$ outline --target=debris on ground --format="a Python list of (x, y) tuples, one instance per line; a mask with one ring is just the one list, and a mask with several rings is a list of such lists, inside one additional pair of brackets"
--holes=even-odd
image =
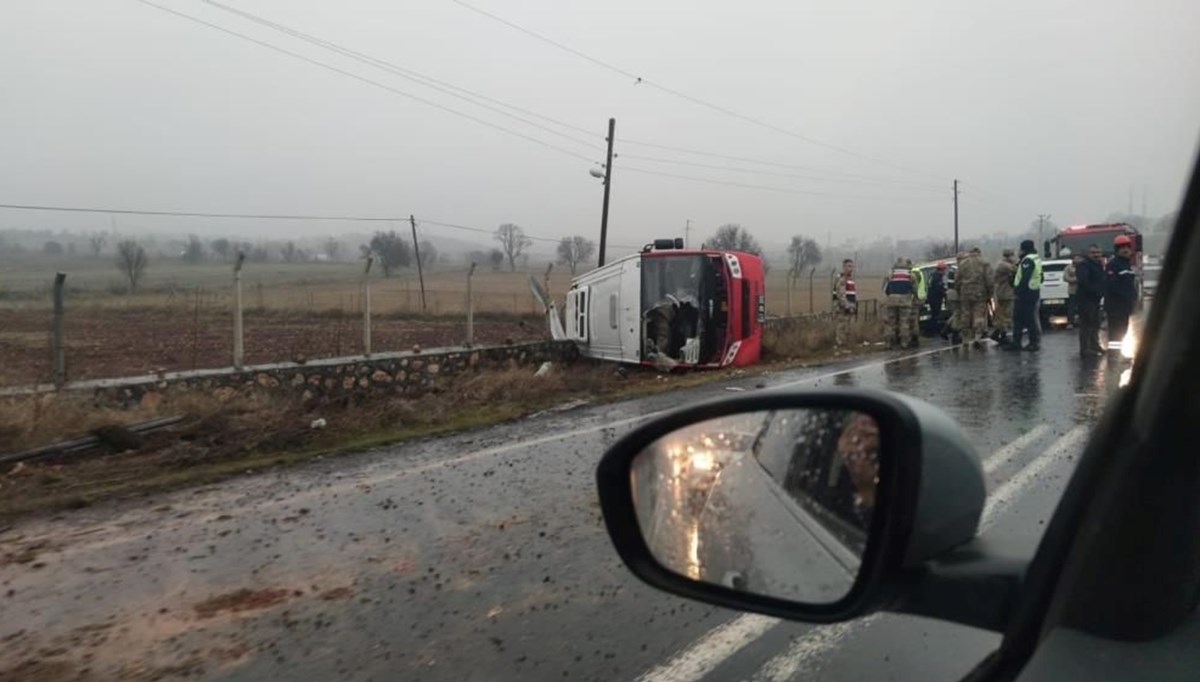
[(315, 430), (319, 430), (324, 429), (327, 425), (327, 420), (323, 418), (319, 418), (314, 420), (310, 424), (310, 429)]
[(232, 592), (210, 598), (196, 604), (192, 607), (200, 618), (211, 618), (223, 612), (235, 613), (272, 607), (285, 601), (290, 595), (289, 590), (285, 589), (272, 589), (252, 590), (244, 588)]
[(144, 437), (125, 426), (113, 424), (99, 427), (93, 430), (93, 434), (102, 444), (107, 446), (117, 453), (140, 449), (145, 443)]
[(553, 368), (553, 363), (548, 361), (541, 363), (538, 369), (534, 374), (535, 377), (543, 377), (549, 374)]

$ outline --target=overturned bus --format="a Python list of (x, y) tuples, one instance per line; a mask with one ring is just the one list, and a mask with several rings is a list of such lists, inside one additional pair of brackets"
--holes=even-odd
[(566, 294), (564, 316), (561, 320), (555, 303), (533, 278), (530, 285), (545, 308), (553, 339), (574, 340), (584, 357), (667, 368), (682, 367), (711, 368), (755, 364), (760, 358), (765, 305), (764, 273), (761, 258), (749, 253), (709, 249), (685, 249), (681, 239), (659, 239), (636, 254), (612, 262), (574, 278)]

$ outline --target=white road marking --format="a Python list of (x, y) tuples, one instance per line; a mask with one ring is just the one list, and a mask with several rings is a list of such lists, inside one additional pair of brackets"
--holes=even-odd
[(778, 619), (757, 614), (747, 614), (735, 618), (715, 628), (697, 640), (687, 649), (663, 664), (656, 666), (637, 678), (637, 682), (675, 682), (681, 680), (698, 680), (710, 672), (721, 663), (779, 623)]
[[(665, 664), (655, 667), (638, 678), (638, 682), (696, 682), (725, 660), (782, 621), (756, 614), (746, 614), (732, 619), (695, 642)], [(815, 627), (793, 642), (786, 650), (767, 661), (753, 679), (757, 682), (785, 682), (792, 679), (804, 665), (817, 659), (838, 645), (851, 634), (874, 623), (879, 616), (875, 614), (864, 618), (831, 625)], [(1082, 443), (1091, 429), (1082, 424), (1071, 429), (1048, 448), (1045, 453), (1028, 464), (990, 494), (982, 516), (979, 529), (980, 534), (1039, 476)], [(1011, 460), (1020, 450), (1030, 445), (1047, 430), (1049, 426), (1039, 426), (1012, 443), (997, 450), (986, 458), (984, 462), (1000, 462), (992, 466), (997, 467), (1005, 460)], [(711, 640), (725, 628), (736, 633), (759, 632), (753, 637), (714, 644)]]
[(770, 659), (753, 678), (753, 682), (791, 682), (800, 671), (802, 667), (820, 658), (824, 653), (838, 645), (850, 635), (870, 625), (879, 618), (879, 614), (873, 614), (862, 619), (818, 627), (793, 641), (785, 652)]
[(995, 522), (1000, 511), (1008, 507), (1040, 476), (1052, 466), (1059, 463), (1069, 454), (1075, 454), (1090, 433), (1090, 426), (1081, 423), (1070, 430), (1060, 438), (1041, 455), (1026, 465), (996, 489), (988, 498), (979, 525), (979, 533), (982, 533)]
[(1010, 443), (997, 450), (984, 460), (983, 467), (985, 474), (991, 474), (1006, 464), (1019, 454), (1036, 439), (1040, 437), (1050, 429), (1049, 424), (1041, 424)]

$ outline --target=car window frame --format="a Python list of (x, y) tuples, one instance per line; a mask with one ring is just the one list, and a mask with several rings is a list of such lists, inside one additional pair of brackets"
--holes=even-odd
[[(1139, 362), (1133, 367), (1130, 385), (1111, 400), (1095, 429), (1054, 512), (1028, 570), (1018, 603), (999, 650), (979, 665), (966, 679), (1014, 679), (1052, 630), (1065, 625), (1079, 626), (1080, 605), (1089, 600), (1102, 608), (1111, 596), (1080, 590), (1081, 579), (1116, 569), (1113, 563), (1098, 565), (1101, 545), (1114, 543), (1095, 527), (1107, 515), (1104, 508), (1136, 482), (1120, 479), (1118, 472), (1149, 452), (1172, 464), (1186, 463), (1188, 452), (1163, 451), (1168, 439), (1188, 424), (1177, 419), (1177, 412), (1187, 404), (1171, 393), (1181, 380), (1200, 375), (1200, 357), (1190, 357), (1187, 351), (1200, 346), (1200, 321), (1193, 313), (1200, 304), (1200, 159), (1196, 161), (1158, 284), (1158, 296), (1142, 338)], [(1189, 519), (1160, 518), (1153, 528), (1141, 528), (1142, 533), (1166, 532)], [(1128, 599), (1137, 600), (1155, 581), (1152, 574), (1140, 585), (1127, 585)], [(1200, 596), (1200, 563), (1188, 575), (1190, 592)], [(1181, 623), (1197, 607), (1194, 600), (1173, 618)], [(1143, 557), (1125, 556), (1123, 561), (1144, 566)], [(1158, 629), (1170, 629), (1171, 622), (1162, 622)], [(1200, 537), (1200, 524), (1190, 530)]]

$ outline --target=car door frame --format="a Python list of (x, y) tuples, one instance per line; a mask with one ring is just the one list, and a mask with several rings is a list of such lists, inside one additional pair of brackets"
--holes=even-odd
[[(1200, 458), (1189, 457), (1189, 427), (1200, 418), (1200, 401), (1185, 399), (1188, 381), (1200, 374), (1200, 332), (1200, 239), (1200, 163), (1194, 169), (1164, 266), (1159, 299), (1150, 316), (1129, 385), (1111, 402), (1098, 423), (1057, 506), (1028, 571), (1001, 647), (964, 679), (969, 680), (1015, 680), (1054, 630), (1071, 628), (1115, 642), (1149, 642), (1168, 634), (1193, 615), (1200, 593), (1200, 504), (1193, 503), (1200, 488)], [(1141, 572), (1144, 579), (1133, 583), (1128, 578)], [(1153, 496), (1139, 495), (1152, 485)], [(1200, 665), (1200, 647), (1196, 647), (1197, 669)], [(1180, 544), (1163, 543), (1164, 536)]]

